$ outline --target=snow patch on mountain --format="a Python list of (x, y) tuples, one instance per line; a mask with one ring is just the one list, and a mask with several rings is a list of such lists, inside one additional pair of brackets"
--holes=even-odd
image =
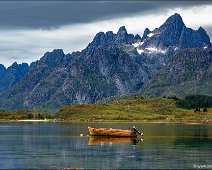
[(141, 48), (137, 47), (137, 51), (139, 54), (144, 53), (160, 53), (164, 54), (168, 51), (166, 50), (154, 47)]
[(151, 37), (155, 35), (154, 33), (151, 33), (146, 36)]
[(137, 52), (140, 54), (144, 52), (144, 50), (140, 48), (137, 48)]
[(133, 44), (132, 44), (135, 48), (142, 45), (144, 42), (137, 42)]
[(166, 52), (167, 51), (159, 48), (153, 47), (148, 47), (144, 49), (146, 50), (150, 53), (161, 53), (165, 54)]

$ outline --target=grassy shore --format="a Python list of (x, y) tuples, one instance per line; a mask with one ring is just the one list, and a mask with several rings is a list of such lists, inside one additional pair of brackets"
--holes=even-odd
[(65, 107), (59, 110), (56, 114), (52, 115), (45, 112), (34, 110), (22, 110), (11, 112), (7, 112), (0, 109), (0, 122), (12, 121), (19, 122), (132, 122), (171, 123), (207, 123), (212, 124), (212, 108), (208, 108), (207, 112), (203, 112), (202, 108), (201, 111), (194, 112), (194, 109), (189, 109), (191, 110), (181, 108), (176, 104), (176, 100), (172, 99), (164, 98), (157, 98), (151, 99), (139, 97), (135, 97), (128, 99), (120, 99), (108, 104), (89, 104), (70, 106)]
[(176, 105), (176, 101), (172, 99), (163, 98), (153, 99), (147, 99), (136, 97), (131, 99), (121, 100), (115, 101), (109, 104), (97, 104), (77, 105), (73, 106), (65, 107), (59, 110), (59, 112), (54, 116), (58, 119), (62, 121), (70, 121), (74, 122), (78, 121), (99, 122), (111, 121), (115, 122), (118, 121), (129, 122), (133, 121), (140, 122), (179, 122), (202, 123), (212, 123), (212, 108), (209, 108), (207, 112), (194, 112), (194, 109), (189, 110), (177, 107)]
[(22, 120), (24, 121), (29, 120), (33, 121), (42, 120), (52, 119), (53, 117), (53, 116), (45, 112), (36, 110), (21, 110), (8, 112), (3, 110), (0, 110), (0, 119), (1, 123), (3, 121), (13, 121)]

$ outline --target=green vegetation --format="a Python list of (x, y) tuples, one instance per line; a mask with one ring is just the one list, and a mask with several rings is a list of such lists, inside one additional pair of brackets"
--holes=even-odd
[(204, 111), (208, 110), (206, 109), (212, 107), (212, 98), (211, 96), (201, 95), (187, 95), (189, 96), (185, 96), (183, 100), (178, 99), (177, 104), (177, 106), (187, 109), (196, 109), (196, 111), (197, 111), (201, 110), (198, 108), (205, 108)]
[(144, 98), (141, 96), (133, 96), (127, 99), (125, 98), (117, 99), (119, 98), (111, 98), (112, 101), (110, 103), (88, 104), (69, 106), (62, 108), (54, 115), (49, 114), (45, 112), (34, 110), (20, 110), (11, 112), (7, 112), (3, 110), (0, 110), (0, 120), (23, 120), (30, 119), (28, 120), (45, 119), (51, 119), (55, 118), (59, 120), (66, 121), (158, 121), (171, 122), (178, 121), (176, 122), (185, 121), (196, 121), (194, 122), (203, 121), (212, 121), (212, 116), (211, 99), (212, 97), (200, 95), (189, 95), (183, 99), (179, 99), (175, 97), (152, 98)]
[(181, 108), (177, 106), (178, 99), (162, 98), (147, 99), (140, 97), (132, 97), (134, 98), (116, 100), (109, 104), (92, 104), (69, 106), (65, 107), (59, 110), (57, 114), (54, 116), (58, 119), (69, 121), (111, 121), (115, 120), (120, 121), (153, 121), (157, 120), (170, 121), (201, 121), (212, 120), (212, 108), (207, 109), (207, 112), (194, 112), (194, 110), (189, 110)]
[(5, 110), (0, 110), (0, 120), (25, 120), (27, 119), (31, 120), (35, 119), (33, 120), (42, 119), (50, 119), (53, 117), (47, 113), (41, 111), (33, 110), (20, 110), (11, 112), (3, 111)]

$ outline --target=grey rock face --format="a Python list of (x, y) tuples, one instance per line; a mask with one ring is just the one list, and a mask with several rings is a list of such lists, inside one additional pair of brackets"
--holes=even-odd
[(209, 37), (203, 28), (200, 28), (196, 31), (193, 30), (189, 28), (183, 27), (183, 29), (179, 40), (178, 47), (181, 48), (206, 48), (211, 47), (210, 41)]
[(169, 62), (146, 86), (141, 92), (144, 96), (151, 97), (156, 97), (165, 95), (168, 96), (174, 96), (181, 97), (190, 94), (199, 94), (212, 95), (212, 56), (212, 49), (211, 48), (207, 49), (187, 49), (179, 51)]

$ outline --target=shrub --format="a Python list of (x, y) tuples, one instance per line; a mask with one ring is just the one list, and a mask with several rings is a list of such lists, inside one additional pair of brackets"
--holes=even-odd
[(206, 107), (204, 107), (203, 110), (203, 112), (207, 112), (208, 111)]

